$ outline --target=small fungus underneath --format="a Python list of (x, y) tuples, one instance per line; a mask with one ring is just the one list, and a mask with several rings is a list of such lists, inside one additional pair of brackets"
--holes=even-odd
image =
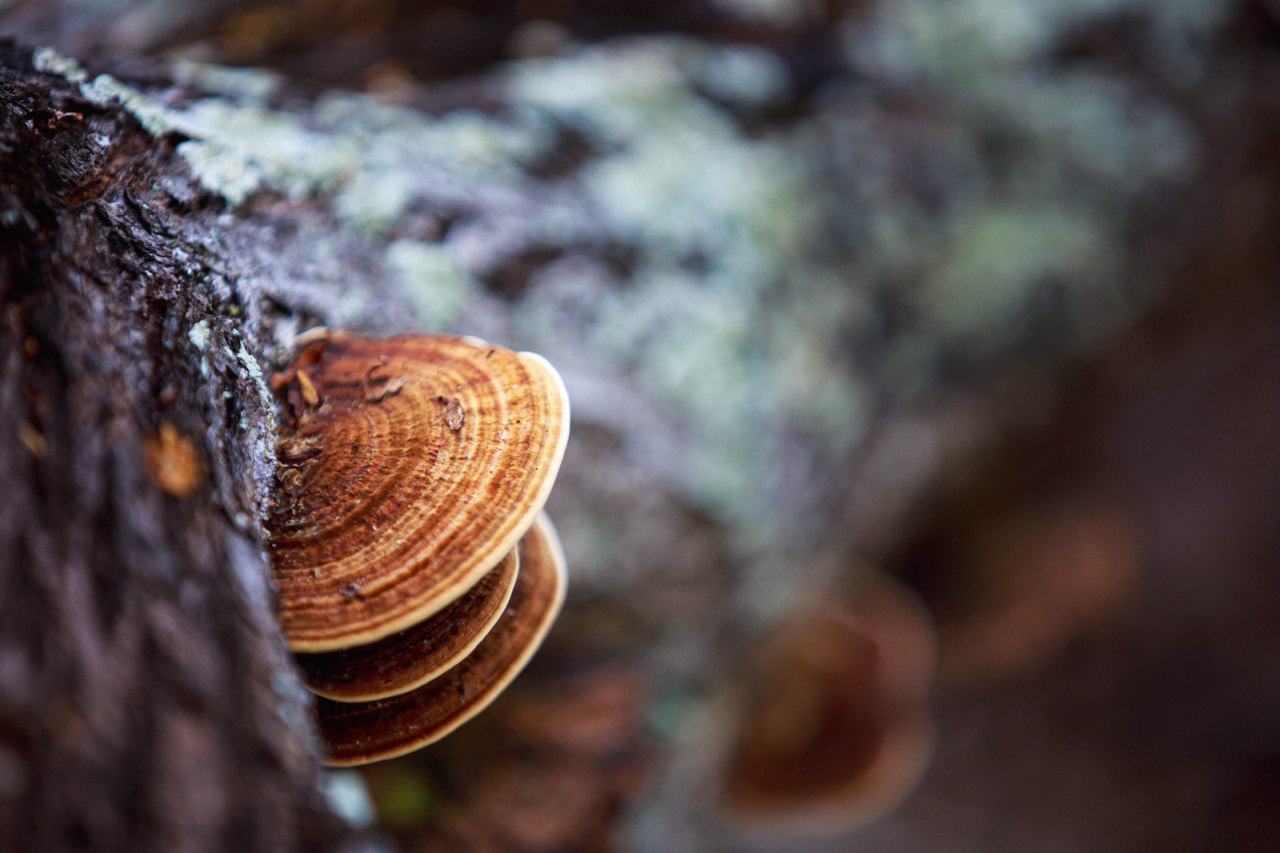
[(545, 638), (563, 603), (567, 583), (566, 566), (557, 535), (548, 518), (543, 514), (519, 542), (519, 570), (504, 614), (475, 648), (457, 664), (418, 688), (389, 698), (368, 702), (337, 702), (322, 698), (317, 701), (319, 729), (330, 750), (330, 765), (355, 765), (396, 757), (441, 739), (486, 708), (525, 666)]
[(342, 702), (370, 701), (400, 694), (421, 686), (457, 663), (477, 646), (501, 616), (512, 594), (519, 566), (518, 549), (510, 552), (468, 592), (439, 613), (405, 630), (370, 644), (326, 653), (297, 655), (308, 688), (318, 695)]

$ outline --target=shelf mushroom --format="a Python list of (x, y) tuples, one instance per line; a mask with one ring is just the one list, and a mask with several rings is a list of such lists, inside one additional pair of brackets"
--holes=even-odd
[(493, 629), (463, 661), (418, 689), (389, 698), (365, 703), (343, 703), (321, 698), (317, 704), (320, 731), (330, 750), (329, 763), (337, 766), (362, 764), (403, 755), (440, 739), (486, 708), (524, 667), (545, 638), (563, 603), (567, 580), (565, 562), (557, 534), (544, 513), (519, 542), (520, 568), (510, 603)]
[(914, 789), (932, 756), (933, 726), (926, 705), (936, 657), (936, 641), (931, 619), (916, 596), (890, 577), (869, 578), (845, 601), (838, 595), (800, 607), (756, 655), (749, 679), (751, 690), (724, 776), (724, 803), (734, 823), (768, 834), (829, 834), (849, 831), (888, 811)]
[[(348, 702), (345, 718), (376, 726), (388, 697), (417, 695), (435, 680), (470, 673), (466, 685), (474, 684), (477, 661), (491, 659), (497, 636), (524, 643), (486, 683), (490, 700), (518, 671), (550, 625), (564, 592), (564, 565), (549, 521), (537, 521), (557, 473), (568, 435), (568, 399), (558, 374), (544, 359), (463, 337), (421, 334), (378, 339), (322, 330), (304, 335), (302, 351), (288, 368), (272, 376), (271, 385), (284, 400), (276, 501), (268, 522), (269, 550), (278, 593), (280, 627), (313, 692), (332, 698), (320, 702), (323, 731), (329, 703)], [(525, 624), (534, 607), (529, 596), (546, 588), (530, 634), (499, 633), (510, 622)], [(468, 701), (449, 729), (480, 710), (487, 701)], [(520, 566), (525, 552), (536, 558), (528, 571)], [(341, 744), (353, 741), (348, 725)], [(367, 761), (389, 756), (370, 752)]]
[(317, 695), (341, 702), (371, 701), (407, 692), (426, 683), (458, 663), (482, 641), (506, 610), (515, 586), (519, 565), (518, 548), (511, 551), (467, 593), (435, 615), (416, 625), (373, 643), (332, 652), (296, 655), (308, 689)]
[(302, 652), (330, 651), (376, 641), (430, 617), (460, 597), (511, 550), (546, 502), (568, 436), (568, 399), (558, 374), (540, 357), (491, 346), (476, 339), (445, 336), (406, 336), (381, 339), (334, 333), (308, 347), (278, 384), (296, 383), (299, 400), (290, 393), (288, 434), (281, 444), (281, 501), (269, 522), (272, 564), (279, 593), (280, 623), (290, 649)]

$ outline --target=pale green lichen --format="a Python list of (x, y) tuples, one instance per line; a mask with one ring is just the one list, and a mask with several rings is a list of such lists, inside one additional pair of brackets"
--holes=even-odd
[[(671, 49), (588, 52), (578, 57), (527, 62), (511, 66), (507, 82), (510, 95), (518, 102), (548, 113), (607, 144), (626, 145), (648, 133), (673, 125), (679, 125), (691, 110), (700, 109), (702, 105), (684, 86), (684, 78), (672, 61)], [(716, 112), (708, 106), (706, 116), (713, 116)], [(682, 108), (673, 114), (672, 105)]]
[(262, 102), (272, 96), (280, 88), (281, 79), (275, 74), (261, 69), (245, 68), (232, 68), (184, 59), (179, 59), (172, 64), (174, 81), (197, 88), (204, 92), (215, 93)]
[(1193, 42), (1218, 26), (1234, 4), (1229, 0), (1039, 0), (1032, 2), (1009, 2), (1005, 0), (904, 0), (876, 6), (871, 27), (863, 20), (847, 21), (849, 37), (858, 43), (858, 51), (872, 51), (884, 65), (899, 74), (943, 84), (949, 88), (965, 89), (980, 75), (1025, 64), (1043, 56), (1054, 40), (1078, 25), (1107, 16), (1146, 14), (1171, 48)]
[(72, 83), (80, 83), (86, 80), (87, 76), (81, 65), (75, 60), (61, 54), (52, 47), (43, 46), (35, 49), (32, 58), (35, 69), (40, 72), (60, 75)]
[(259, 187), (268, 185), (295, 200), (333, 189), (346, 174), (360, 165), (360, 153), (356, 141), (307, 130), (296, 117), (255, 105), (246, 105), (212, 99), (195, 102), (181, 114), (183, 131), (194, 137), (177, 147), (204, 186), (218, 191), (233, 203), (238, 203)]
[[(1068, 351), (1096, 342), (1135, 311), (1134, 287), (1120, 281), (1121, 236), (1136, 200), (1151, 189), (1193, 172), (1199, 154), (1193, 131), (1170, 102), (1157, 99), (1096, 64), (1045, 65), (1043, 56), (1064, 34), (1095, 17), (1122, 14), (1147, 22), (1151, 32), (1171, 40), (1199, 38), (1222, 19), (1223, 0), (1189, 0), (1178, 5), (1141, 0), (1045, 0), (1037, 2), (907, 0), (878, 7), (870, 20), (849, 28), (849, 56), (865, 75), (928, 93), (944, 106), (950, 124), (948, 190), (953, 206), (930, 216), (889, 187), (883, 192), (867, 181), (849, 186), (851, 200), (871, 212), (850, 218), (849, 244), (865, 247), (853, 277), (878, 276), (915, 284), (898, 289), (921, 309), (925, 324), (906, 330), (880, 349), (899, 390), (907, 398), (931, 389), (940, 355), (960, 336), (968, 351), (993, 353), (1008, 345), (1009, 331), (1024, 328), (1038, 296), (1055, 291), (1066, 301), (1055, 320), (1061, 332), (1053, 345)], [(1169, 44), (1183, 72), (1195, 64), (1195, 51)], [(874, 151), (881, 143), (870, 134), (860, 140)], [(841, 96), (854, 111), (859, 107), (855, 97)]]
[(188, 333), (188, 338), (195, 347), (202, 352), (206, 350), (210, 339), (210, 329), (208, 320), (201, 320), (192, 325)]
[(252, 425), (244, 414), (239, 425), (242, 431), (246, 431), (245, 446), (250, 448), (249, 455), (253, 469), (252, 474), (255, 481), (261, 483), (269, 483), (274, 474), (275, 458), (273, 447), (278, 421), (276, 409), (267, 383), (259, 364), (241, 340), (236, 351), (224, 346), (224, 352), (243, 367), (250, 383), (256, 390), (257, 402), (252, 408), (259, 414)]
[(385, 231), (403, 216), (416, 196), (415, 188), (394, 168), (369, 168), (359, 170), (345, 181), (341, 191), (333, 200), (334, 210), (341, 221), (365, 233), (376, 235)]
[(407, 239), (392, 241), (386, 250), (385, 265), (398, 279), (402, 290), (414, 308), (418, 322), (424, 329), (447, 329), (458, 314), (467, 297), (477, 289), (477, 284), (467, 272), (461, 268), (454, 257), (444, 248)]
[[(1151, 184), (1188, 171), (1194, 163), (1192, 132), (1187, 123), (1166, 107), (1141, 98), (1117, 80), (1093, 71), (1063, 72), (1051, 78), (1029, 72), (998, 75), (972, 86), (967, 105), (976, 120), (1014, 135), (1040, 150), (1039, 162), (1024, 161), (1013, 179), (1027, 182), (1019, 189), (1038, 198), (1085, 189), (1076, 171), (1085, 170), (1094, 190), (1125, 197)], [(1070, 173), (1061, 167), (1066, 163), (1075, 167)]]
[(100, 74), (92, 80), (80, 84), (80, 92), (87, 100), (100, 106), (118, 103), (133, 115), (152, 136), (161, 136), (179, 129), (181, 125), (180, 114), (156, 102), (109, 74)]
[(333, 811), (353, 826), (364, 827), (371, 825), (376, 817), (374, 803), (362, 778), (358, 772), (349, 770), (327, 770), (322, 773), (320, 788), (327, 802)]
[(227, 148), (192, 140), (179, 143), (176, 150), (187, 162), (193, 173), (205, 188), (216, 192), (232, 204), (240, 204), (262, 185), (263, 178), (261, 172), (245, 161), (243, 157)]
[[(844, 307), (817, 318), (807, 334), (796, 335), (789, 306), (823, 301), (829, 293), (848, 303), (849, 291), (819, 276), (802, 274), (817, 220), (805, 162), (782, 144), (745, 139), (731, 114), (696, 94), (715, 62), (751, 65), (757, 58), (676, 39), (629, 50), (526, 65), (512, 75), (512, 89), (523, 102), (587, 133), (610, 154), (586, 166), (582, 182), (613, 233), (625, 237), (641, 251), (627, 288), (602, 295), (589, 333), (596, 349), (636, 373), (654, 394), (677, 407), (689, 424), (694, 447), (683, 470), (689, 495), (748, 532), (769, 525), (767, 482), (775, 444), (789, 423), (815, 429), (841, 447), (859, 438), (866, 411), (857, 382), (824, 384), (820, 397), (797, 390), (816, 387), (810, 370), (834, 360), (832, 325), (851, 314)], [(754, 68), (765, 87), (763, 101), (787, 85), (784, 71), (769, 62)]]
[(974, 213), (959, 224), (941, 264), (925, 286), (921, 296), (924, 309), (946, 334), (983, 335), (1017, 320), (1017, 312), (1024, 308), (1030, 292), (1047, 281), (1108, 280), (1115, 272), (1108, 264), (1116, 249), (1087, 217), (1066, 211), (1041, 208), (995, 207)]
[(435, 189), (433, 184), (473, 181), (492, 184), (516, 178), (520, 166), (540, 157), (551, 145), (547, 128), (535, 121), (505, 121), (472, 111), (459, 111), (434, 120), (407, 108), (385, 105), (364, 96), (328, 95), (317, 106), (316, 120), (328, 136), (352, 146), (360, 153), (359, 161), (348, 171), (333, 200), (334, 208), (344, 222), (372, 235), (383, 232), (402, 216), (415, 198)]
[(735, 47), (699, 53), (691, 63), (690, 76), (711, 96), (736, 106), (758, 108), (784, 101), (791, 93), (792, 87), (788, 70), (784, 62), (775, 54), (766, 50), (746, 47)]
[(193, 325), (188, 332), (188, 338), (192, 344), (200, 352), (199, 369), (202, 376), (207, 379), (211, 372), (208, 349), (211, 338), (211, 329), (208, 320), (201, 320)]
[[(1119, 237), (1136, 197), (1193, 169), (1197, 152), (1191, 131), (1172, 108), (1094, 67), (1026, 68), (1068, 25), (1126, 5), (1120, 0), (1073, 4), (1051, 0), (1037, 4), (963, 0), (963, 12), (929, 0), (912, 1), (882, 10), (850, 40), (850, 56), (866, 73), (937, 96), (940, 110), (899, 120), (854, 84), (824, 91), (816, 114), (762, 138), (749, 138), (733, 108), (749, 112), (788, 84), (783, 70), (767, 61), (748, 74), (755, 58), (681, 39), (651, 40), (519, 65), (509, 72), (510, 93), (520, 102), (585, 135), (597, 152), (580, 173), (590, 201), (638, 253), (625, 287), (597, 292), (586, 331), (594, 350), (641, 378), (648, 390), (686, 417), (693, 445), (684, 485), (702, 503), (748, 532), (769, 523), (759, 484), (769, 481), (778, 444), (797, 432), (836, 455), (860, 441), (878, 394), (909, 401), (943, 383), (945, 355), (958, 338), (983, 340), (969, 352), (993, 354), (1012, 347), (1008, 336), (1047, 293), (1062, 292), (1071, 307), (1056, 344), (1069, 350), (1109, 325), (1086, 315), (1130, 316), (1131, 289), (1118, 284)], [(718, 69), (734, 67), (763, 94), (756, 102), (716, 83)], [(549, 315), (536, 291), (520, 309), (524, 322)], [(876, 340), (864, 365), (850, 354), (860, 338)], [(905, 125), (915, 148), (910, 161), (897, 147)], [(1002, 143), (998, 162), (991, 154), (993, 137)]]
[[(292, 199), (331, 196), (335, 212), (347, 223), (374, 234), (392, 225), (414, 197), (430, 188), (433, 172), (461, 179), (468, 175), (516, 175), (519, 165), (541, 155), (550, 143), (547, 129), (536, 121), (506, 122), (474, 112), (459, 112), (437, 119), (407, 109), (383, 105), (365, 96), (331, 95), (321, 99), (310, 116), (268, 108), (263, 102), (275, 81), (187, 63), (181, 78), (195, 85), (205, 84), (224, 92), (224, 97), (199, 99), (182, 108), (170, 107), (107, 74), (81, 84), (82, 95), (97, 104), (118, 103), (135, 116), (148, 132), (158, 136), (178, 131), (188, 138), (176, 148), (205, 188), (238, 205), (258, 190), (271, 189)], [(50, 67), (70, 68), (50, 56), (46, 60)]]
[(248, 373), (251, 381), (255, 383), (258, 387), (261, 399), (269, 402), (270, 394), (263, 373), (256, 359), (250, 354), (242, 341), (241, 341), (237, 352), (233, 355), (242, 365)]
[(586, 172), (588, 189), (623, 233), (657, 253), (712, 252), (724, 275), (774, 273), (783, 262), (794, 256), (807, 221), (802, 208), (803, 184), (799, 169), (776, 147), (747, 143), (718, 122), (680, 127), (669, 132), (648, 134), (636, 140), (627, 151), (603, 160)]

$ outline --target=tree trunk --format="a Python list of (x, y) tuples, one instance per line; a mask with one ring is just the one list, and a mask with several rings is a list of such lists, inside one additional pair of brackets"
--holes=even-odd
[[(126, 113), (90, 104), (68, 82), (34, 71), (30, 51), (7, 44), (0, 54), (0, 172), (4, 180), (0, 264), (0, 610), (0, 835), (7, 849), (296, 849), (339, 838), (340, 825), (322, 802), (305, 694), (291, 670), (274, 619), (259, 521), (271, 476), (271, 404), (257, 375), (266, 302), (259, 292), (219, 278), (224, 259), (211, 256), (188, 235), (211, 228), (216, 214), (205, 199), (175, 200), (192, 182), (172, 172), (172, 145), (155, 143)], [(193, 340), (193, 326), (209, 330), (203, 346)]]

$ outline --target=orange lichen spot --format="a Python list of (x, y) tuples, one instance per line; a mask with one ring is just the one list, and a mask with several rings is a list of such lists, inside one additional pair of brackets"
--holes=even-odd
[(18, 438), (27, 450), (36, 458), (43, 458), (47, 450), (45, 438), (33, 425), (24, 421), (18, 428)]
[(154, 485), (173, 497), (184, 499), (191, 495), (203, 479), (203, 468), (194, 444), (169, 422), (163, 422), (155, 435), (148, 438), (145, 443), (145, 462), (147, 473)]

